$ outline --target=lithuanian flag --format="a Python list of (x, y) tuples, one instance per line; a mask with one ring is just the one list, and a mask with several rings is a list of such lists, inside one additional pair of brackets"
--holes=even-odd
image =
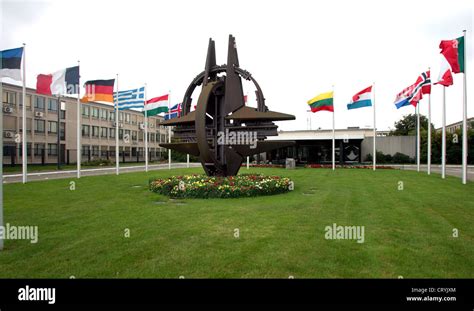
[(312, 99), (308, 101), (308, 105), (312, 108), (311, 109), (312, 112), (316, 112), (324, 110), (334, 112), (333, 103), (333, 92), (331, 91), (332, 92), (323, 93), (318, 95)]
[(97, 101), (112, 102), (114, 101), (113, 94), (114, 85), (115, 79), (111, 79), (109, 80), (93, 80), (85, 82), (84, 86), (86, 91), (84, 96), (81, 100), (82, 103), (92, 102)]

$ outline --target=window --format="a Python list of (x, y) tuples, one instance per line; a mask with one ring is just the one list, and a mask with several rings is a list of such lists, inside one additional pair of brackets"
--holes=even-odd
[(92, 156), (99, 156), (99, 146), (92, 146)]
[(107, 138), (107, 129), (106, 127), (102, 127), (101, 130), (101, 137), (103, 138)]
[(57, 149), (57, 144), (48, 144), (48, 155), (51, 156), (56, 156), (58, 154)]
[(129, 113), (125, 113), (125, 123), (130, 123), (130, 114)]
[(115, 133), (116, 129), (114, 128), (109, 128), (109, 137), (111, 138), (115, 138)]
[(55, 112), (59, 111), (58, 110), (58, 103), (57, 99), (51, 98), (48, 101), (48, 111)]
[[(31, 143), (27, 143), (27, 156), (31, 156)], [(18, 148), (19, 151), (18, 151), (20, 158), (22, 155), (22, 145), (21, 142), (18, 146), (19, 150)]]
[(138, 132), (139, 141), (143, 141), (144, 137), (144, 132), (140, 132), (139, 134)]
[(35, 132), (38, 133), (44, 133), (45, 131), (45, 120), (34, 120), (35, 122), (34, 121), (35, 127)]
[(91, 107), (84, 105), (82, 105), (81, 107), (82, 114), (84, 117), (88, 117), (89, 115), (89, 108)]
[(8, 91), (3, 91), (3, 103), (8, 104), (12, 106), (15, 106), (16, 104), (16, 93)]
[(92, 126), (92, 136), (95, 137), (99, 137), (99, 127), (97, 126)]
[(131, 137), (133, 141), (137, 141), (137, 131), (132, 131), (132, 137)]
[(66, 134), (66, 127), (64, 122), (61, 122), (60, 125), (60, 140), (65, 140)]
[(45, 110), (45, 99), (44, 97), (36, 96), (36, 98), (34, 108), (37, 110)]
[(34, 155), (37, 156), (41, 156), (43, 153), (45, 148), (45, 144), (43, 143), (37, 143), (35, 144)]
[(101, 119), (106, 120), (107, 120), (107, 117), (108, 111), (104, 109), (101, 109), (100, 111), (100, 115)]
[(57, 122), (55, 121), (48, 121), (48, 133), (57, 133)]
[(123, 129), (119, 129), (119, 139), (123, 139)]
[(99, 116), (99, 108), (93, 107), (91, 107), (91, 114), (93, 118), (97, 118), (98, 120)]
[(109, 120), (111, 121), (115, 121), (115, 112), (111, 111), (109, 113)]
[(88, 156), (89, 152), (89, 145), (82, 145), (82, 156)]
[(130, 140), (130, 136), (131, 132), (130, 134), (131, 131), (129, 130), (125, 130), (125, 135), (124, 139), (129, 140)]
[(90, 126), (88, 125), (82, 125), (82, 136), (85, 137), (89, 137), (90, 135)]
[(135, 125), (136, 123), (137, 125), (137, 115), (132, 115), (131, 118), (131, 124)]
[[(31, 110), (32, 106), (32, 96), (28, 94), (27, 94), (25, 98), (26, 109), (29, 110)], [(19, 106), (22, 107), (23, 105), (23, 97), (21, 92), (20, 95), (20, 99)]]
[(119, 122), (123, 122), (124, 118), (124, 114), (125, 113), (121, 112), (119, 114)]

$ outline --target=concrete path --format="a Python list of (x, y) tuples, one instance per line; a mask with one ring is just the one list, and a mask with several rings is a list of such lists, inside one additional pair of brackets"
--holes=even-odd
[[(37, 181), (42, 180), (57, 179), (76, 178), (77, 174), (77, 170), (66, 170), (62, 171), (34, 172), (26, 174), (28, 181)], [(115, 167), (107, 167), (105, 168), (81, 169), (81, 176), (93, 176), (111, 174), (115, 174)], [(5, 174), (3, 177), (3, 183), (13, 183), (22, 182), (22, 174), (16, 174)], [(120, 168), (120, 173), (141, 172), (145, 171), (145, 165), (139, 166), (125, 166)], [(168, 169), (168, 164), (161, 164), (149, 165), (149, 171), (157, 170), (161, 170)], [(188, 164), (184, 163), (172, 163), (171, 168), (186, 168)], [(201, 163), (190, 163), (190, 167), (201, 167)]]

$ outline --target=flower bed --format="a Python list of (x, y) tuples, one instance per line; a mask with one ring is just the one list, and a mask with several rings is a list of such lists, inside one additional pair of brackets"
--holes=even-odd
[(211, 177), (204, 175), (195, 175), (175, 176), (163, 179), (150, 179), (149, 184), (150, 191), (170, 196), (174, 198), (226, 198), (249, 197), (263, 195), (269, 195), (288, 192), (293, 189), (293, 182), (288, 178), (276, 176), (266, 176), (258, 174), (241, 174), (236, 176), (222, 177)]
[[(373, 165), (336, 165), (336, 168), (347, 168), (366, 169), (373, 169)], [(309, 164), (304, 166), (307, 168), (332, 168), (332, 164)], [(387, 166), (382, 166), (376, 165), (376, 169), (393, 169), (393, 167)]]

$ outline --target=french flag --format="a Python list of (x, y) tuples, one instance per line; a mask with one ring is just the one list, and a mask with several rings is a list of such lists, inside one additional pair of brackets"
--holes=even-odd
[(37, 84), (36, 88), (38, 94), (49, 95), (76, 94), (79, 92), (79, 66), (75, 66), (58, 71), (52, 74), (41, 74), (37, 76)]
[(365, 107), (372, 106), (372, 99), (371, 101), (372, 95), (372, 86), (370, 86), (359, 92), (355, 94), (349, 104), (347, 104), (347, 108), (350, 109), (355, 109)]

